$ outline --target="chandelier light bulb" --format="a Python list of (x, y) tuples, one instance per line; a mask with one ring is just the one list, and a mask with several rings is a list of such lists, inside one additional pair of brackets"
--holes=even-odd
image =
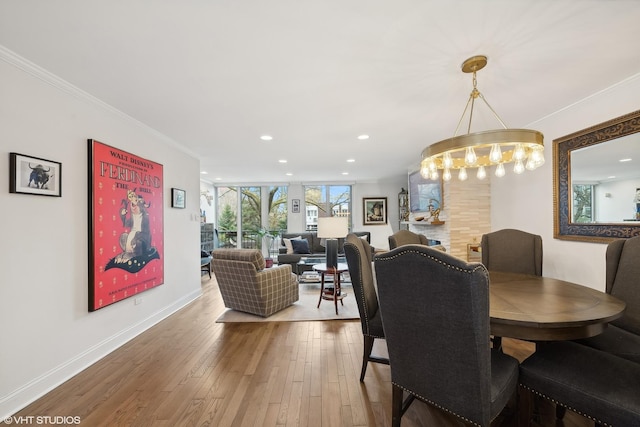
[(465, 157), (465, 164), (468, 166), (473, 166), (475, 165), (477, 161), (477, 157), (475, 151), (472, 147), (468, 147), (466, 148)]
[(500, 163), (502, 160), (502, 152), (499, 144), (492, 144), (492, 147), (490, 153), (489, 158), (492, 163)]
[(525, 167), (522, 160), (517, 160), (514, 165), (514, 173), (518, 174), (522, 174), (524, 172), (525, 168)]
[(535, 163), (535, 167), (538, 167), (545, 163), (543, 149), (539, 148), (535, 148), (530, 155), (530, 157), (533, 161)]
[(522, 144), (516, 144), (516, 146), (514, 150), (513, 159), (518, 160), (522, 160), (526, 157), (526, 153), (524, 148)]
[(448, 169), (452, 167), (453, 165), (453, 160), (450, 153), (449, 152), (445, 152), (443, 156), (443, 167), (446, 169)]
[(484, 166), (480, 166), (477, 171), (477, 178), (481, 180), (485, 179), (486, 177), (486, 172)]
[(459, 169), (458, 178), (460, 181), (464, 181), (467, 180), (468, 176), (465, 168), (463, 167)]
[(536, 163), (533, 158), (534, 157), (530, 155), (527, 161), (525, 166), (527, 170), (535, 170), (537, 167)]
[(445, 168), (443, 174), (443, 180), (446, 181), (450, 181), (451, 179), (451, 173), (449, 168)]
[(439, 176), (437, 169), (430, 172), (430, 176), (429, 176), (431, 180), (436, 180), (440, 177)]
[(420, 174), (421, 176), (426, 179), (430, 177), (430, 171), (426, 163), (424, 163), (421, 165)]
[(495, 174), (496, 177), (503, 177), (505, 174), (505, 170), (504, 165), (503, 163), (499, 163), (496, 167)]

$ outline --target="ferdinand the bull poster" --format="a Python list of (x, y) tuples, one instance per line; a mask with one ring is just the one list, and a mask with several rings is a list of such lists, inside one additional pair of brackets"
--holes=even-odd
[(89, 152), (89, 311), (94, 311), (162, 284), (164, 280), (163, 222), (163, 165), (151, 161), (92, 139), (88, 140)]

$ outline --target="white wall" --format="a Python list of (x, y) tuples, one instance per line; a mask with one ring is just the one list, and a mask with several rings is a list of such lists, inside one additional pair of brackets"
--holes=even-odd
[(517, 228), (533, 233), (541, 235), (543, 240), (543, 275), (579, 283), (600, 290), (604, 290), (605, 280), (605, 244), (577, 242), (553, 239), (553, 163), (552, 154), (553, 140), (574, 132), (634, 111), (639, 109), (637, 96), (640, 92), (640, 74), (617, 85), (534, 123), (526, 124), (510, 124), (515, 127), (531, 127), (544, 133), (546, 163), (534, 172), (528, 171), (519, 176), (510, 174), (501, 179), (492, 177), (492, 188), (491, 225), (493, 230), (505, 228)]
[[(2, 342), (0, 353), (0, 419), (13, 413), (200, 295), (201, 291), (198, 259), (199, 239), (199, 160), (179, 150), (165, 138), (0, 47), (0, 157), (4, 159), (0, 181), (1, 230), (0, 247), (0, 335)], [(132, 297), (92, 313), (88, 312), (88, 213), (87, 141), (90, 137), (162, 164), (164, 171), (164, 284), (141, 294), (142, 303), (136, 306)], [(8, 173), (9, 151), (62, 162), (62, 198), (8, 193)], [(187, 209), (169, 208), (171, 186), (187, 191)]]

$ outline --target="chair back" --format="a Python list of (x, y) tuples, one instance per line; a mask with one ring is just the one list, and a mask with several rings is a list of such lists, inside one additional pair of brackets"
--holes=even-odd
[(438, 407), (481, 425), (489, 425), (491, 409), (491, 363), (489, 309), (489, 278), (487, 269), (481, 263), (469, 263), (431, 247), (419, 245), (407, 245), (375, 256), (374, 261), (380, 307), (389, 354), (392, 382)]
[(608, 245), (606, 253), (606, 292), (622, 300), (626, 303), (626, 309), (624, 315), (611, 323), (623, 329), (636, 334), (640, 334), (640, 236), (627, 239), (615, 240)]
[(399, 231), (388, 237), (390, 250), (403, 245), (412, 244), (428, 245), (428, 241), (427, 237), (421, 234), (415, 233), (408, 230), (399, 230)]
[[(352, 233), (346, 236), (346, 241), (344, 245), (344, 251), (348, 266), (352, 285), (360, 316), (362, 326), (363, 334), (384, 337), (372, 324), (373, 319), (380, 316), (379, 311), (378, 299), (374, 283), (374, 279), (372, 267), (372, 252), (369, 243), (365, 240)], [(378, 320), (377, 324), (381, 324)]]
[(482, 235), (481, 243), (482, 263), (491, 271), (499, 271), (535, 275), (542, 276), (542, 240), (541, 236), (514, 229), (504, 229)]

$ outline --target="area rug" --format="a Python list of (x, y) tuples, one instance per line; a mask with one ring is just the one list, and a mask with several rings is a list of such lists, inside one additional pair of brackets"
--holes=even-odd
[(340, 320), (359, 319), (359, 314), (356, 302), (354, 298), (353, 289), (350, 284), (344, 284), (341, 291), (347, 295), (343, 300), (344, 306), (338, 302), (338, 314), (336, 315), (334, 301), (323, 300), (318, 309), (317, 307), (320, 290), (319, 284), (300, 284), (299, 300), (292, 305), (266, 318), (259, 316), (230, 309), (226, 309), (216, 320), (217, 323), (246, 322), (279, 322), (312, 321)]

